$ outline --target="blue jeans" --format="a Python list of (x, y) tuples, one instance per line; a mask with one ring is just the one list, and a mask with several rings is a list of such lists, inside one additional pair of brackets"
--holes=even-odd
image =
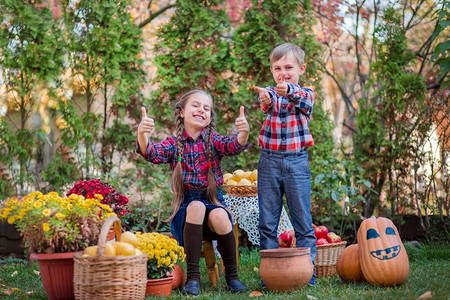
[(316, 254), (316, 240), (312, 226), (312, 219), (310, 211), (311, 205), (310, 195), (311, 185), (311, 179), (308, 158), (308, 151), (303, 151), (294, 153), (290, 152), (281, 152), (262, 149), (258, 165), (258, 191), (259, 213), (259, 223), (258, 228), (260, 236), (260, 250), (279, 248), (277, 232), (283, 204), (283, 195), (286, 195), (286, 201), (295, 233), (297, 247), (307, 247), (311, 249), (311, 258), (314, 265)]

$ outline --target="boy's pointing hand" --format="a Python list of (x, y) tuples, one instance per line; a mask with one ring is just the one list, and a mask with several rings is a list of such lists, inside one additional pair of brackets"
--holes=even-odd
[(254, 89), (259, 92), (259, 97), (263, 105), (268, 106), (272, 103), (271, 102), (270, 97), (268, 91), (264, 88), (260, 88), (262, 87), (255, 86)]

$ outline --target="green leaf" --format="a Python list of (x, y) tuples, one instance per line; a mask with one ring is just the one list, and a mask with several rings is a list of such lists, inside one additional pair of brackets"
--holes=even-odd
[(316, 185), (317, 184), (319, 183), (324, 179), (325, 175), (323, 174), (319, 174), (315, 177), (314, 181)]
[(332, 199), (336, 202), (340, 201), (340, 193), (336, 191), (332, 191), (331, 195)]

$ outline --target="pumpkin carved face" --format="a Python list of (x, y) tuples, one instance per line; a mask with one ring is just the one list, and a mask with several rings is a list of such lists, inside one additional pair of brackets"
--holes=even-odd
[[(401, 241), (400, 242), (400, 244), (395, 245), (392, 246), (385, 249), (377, 249), (370, 252), (372, 256), (380, 260), (385, 260), (392, 259), (396, 257), (397, 257), (401, 250), (401, 246), (400, 248)], [(376, 229), (370, 227), (367, 231), (366, 240), (381, 238), (379, 233), (378, 233)], [(397, 234), (393, 227), (388, 226), (385, 230), (385, 235), (388, 236), (388, 235), (397, 236)]]
[(357, 236), (359, 247), (359, 255), (362, 271), (365, 278), (369, 283), (386, 286), (393, 285), (399, 285), (406, 281), (409, 271), (409, 260), (405, 249), (402, 243), (397, 229), (391, 220), (382, 217), (378, 218), (373, 217), (363, 221), (358, 231)]

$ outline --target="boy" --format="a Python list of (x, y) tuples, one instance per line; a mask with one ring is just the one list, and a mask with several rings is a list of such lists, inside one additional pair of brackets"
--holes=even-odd
[[(296, 247), (307, 247), (311, 249), (311, 257), (313, 264), (316, 256), (316, 244), (310, 211), (310, 193), (311, 183), (307, 149), (314, 144), (309, 128), (309, 123), (313, 108), (315, 94), (310, 88), (302, 87), (298, 84), (300, 76), (304, 74), (306, 67), (304, 63), (304, 51), (289, 42), (276, 47), (270, 54), (271, 72), (276, 83), (275, 87), (255, 88), (259, 93), (260, 106), (265, 114), (265, 119), (259, 137), (259, 144), (262, 148), (258, 166), (258, 187), (260, 250), (278, 248), (277, 230), (283, 205), (283, 195), (285, 195), (296, 237)], [(309, 284), (315, 284), (314, 274)]]

